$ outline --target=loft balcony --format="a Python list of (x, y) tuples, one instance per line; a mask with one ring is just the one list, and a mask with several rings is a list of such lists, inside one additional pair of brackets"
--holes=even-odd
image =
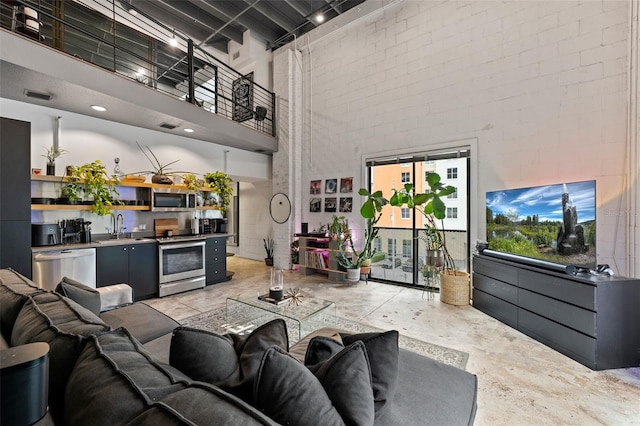
[[(65, 1), (51, 0), (29, 1), (16, 0), (0, 2), (0, 73), (2, 80), (1, 97), (92, 116), (103, 119), (256, 152), (272, 153), (278, 150), (275, 135), (275, 95), (252, 80), (252, 76), (241, 74), (198, 47), (191, 40), (179, 38), (168, 29), (144, 16), (132, 16), (117, 2), (99, 0)], [(99, 113), (89, 109), (94, 104), (105, 106), (108, 111)], [(168, 41), (175, 36), (179, 46), (171, 46)], [(196, 131), (191, 135), (184, 132), (185, 127)]]

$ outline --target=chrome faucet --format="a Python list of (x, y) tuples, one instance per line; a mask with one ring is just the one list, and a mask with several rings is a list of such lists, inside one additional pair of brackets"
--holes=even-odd
[(111, 237), (117, 239), (119, 239), (121, 234), (124, 234), (124, 229), (127, 229), (123, 226), (124, 224), (124, 219), (122, 214), (119, 214), (116, 216), (112, 214), (112, 224), (113, 224)]

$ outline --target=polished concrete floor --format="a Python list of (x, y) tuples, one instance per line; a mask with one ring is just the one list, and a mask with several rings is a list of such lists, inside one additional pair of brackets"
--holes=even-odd
[[(407, 336), (464, 351), (470, 354), (466, 369), (478, 376), (478, 408), (475, 425), (640, 425), (640, 368), (612, 370), (595, 372), (469, 306), (455, 307), (440, 302), (437, 294), (431, 301), (419, 290), (371, 282), (352, 285), (327, 281), (323, 275), (302, 276), (299, 272), (291, 271), (285, 274), (285, 287), (300, 288), (307, 294), (336, 302), (337, 315), (384, 329), (395, 329)], [(263, 292), (268, 289), (269, 269), (261, 262), (234, 257), (228, 258), (228, 269), (236, 273), (231, 281), (191, 292), (148, 301), (153, 306), (178, 320), (214, 309), (224, 309), (226, 297), (234, 294)]]

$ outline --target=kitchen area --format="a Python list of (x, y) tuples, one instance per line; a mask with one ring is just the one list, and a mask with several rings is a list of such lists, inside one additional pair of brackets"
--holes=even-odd
[[(121, 200), (127, 200), (121, 205), (113, 207), (110, 213), (102, 216), (91, 213), (90, 206), (57, 204), (65, 179), (61, 177), (33, 175), (31, 181), (31, 231), (32, 279), (42, 288), (53, 290), (64, 276), (95, 288), (125, 283), (132, 288), (134, 301), (160, 297), (200, 288), (229, 280), (233, 274), (226, 269), (227, 243), (234, 240), (235, 234), (228, 231), (229, 220), (222, 217), (221, 212), (214, 207), (202, 205), (197, 194), (180, 185), (122, 182), (116, 187)], [(233, 217), (233, 205), (226, 212)]]

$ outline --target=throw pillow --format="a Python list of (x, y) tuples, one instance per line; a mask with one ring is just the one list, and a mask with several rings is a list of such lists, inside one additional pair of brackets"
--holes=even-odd
[(96, 290), (68, 277), (63, 277), (55, 290), (58, 293), (74, 301), (92, 312), (98, 316), (100, 315), (101, 307), (100, 293)]
[[(184, 372), (189, 371), (189, 376), (195, 380), (211, 383), (235, 395), (252, 404), (254, 382), (264, 352), (271, 346), (277, 346), (286, 351), (289, 345), (286, 324), (283, 319), (276, 319), (259, 327), (248, 335), (229, 334), (222, 336), (215, 333), (203, 331), (194, 332), (182, 329), (175, 341), (172, 338), (171, 351), (175, 356), (170, 361), (171, 365)], [(189, 364), (199, 355), (208, 361), (199, 362), (195, 365)], [(177, 355), (178, 352), (194, 352), (188, 359)], [(231, 342), (232, 353), (221, 339), (226, 339)], [(206, 353), (211, 350), (221, 350), (220, 353)]]
[(280, 424), (303, 425), (307, 426), (322, 425), (372, 425), (374, 420), (374, 409), (366, 351), (362, 343), (358, 342), (339, 353), (319, 371), (317, 377), (289, 354), (276, 347), (269, 348), (263, 357), (255, 384), (255, 394), (256, 407)]
[(340, 333), (345, 346), (357, 341), (362, 341), (365, 345), (371, 366), (373, 394), (375, 403), (376, 416), (382, 414), (387, 406), (393, 399), (397, 388), (399, 365), (398, 359), (399, 353), (398, 340), (399, 334), (395, 329), (380, 333), (366, 333), (349, 335)]
[(200, 381), (214, 384), (239, 378), (240, 368), (237, 355), (233, 346), (233, 342), (229, 337), (202, 330), (185, 327), (179, 327), (173, 331), (171, 341), (169, 363), (190, 377)]
[(332, 338), (324, 336), (316, 336), (310, 340), (305, 354), (304, 365), (315, 373), (319, 367), (332, 357), (344, 349), (345, 346), (340, 342)]

